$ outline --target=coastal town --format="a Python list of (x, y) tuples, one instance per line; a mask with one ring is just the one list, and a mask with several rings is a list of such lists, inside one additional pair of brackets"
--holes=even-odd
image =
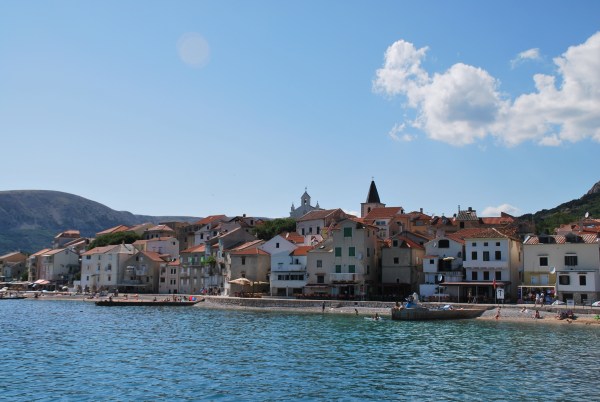
[[(278, 233), (267, 239), (257, 237), (255, 229), (265, 224), (267, 218), (242, 216), (211, 215), (194, 222), (168, 222), (107, 228), (91, 238), (82, 237), (75, 227), (56, 234), (52, 245), (29, 255), (19, 251), (0, 256), (0, 268), (5, 290), (66, 291), (79, 294), (118, 293), (180, 295), (215, 295), (231, 297), (270, 297), (317, 300), (382, 301), (398, 301), (416, 293), (425, 301), (464, 303), (514, 303), (590, 305), (600, 299), (600, 221), (585, 215), (577, 222), (559, 227), (554, 234), (536, 235), (531, 224), (504, 213), (499, 217), (480, 217), (473, 208), (459, 209), (453, 216), (430, 216), (420, 211), (407, 211), (400, 206), (388, 206), (381, 201), (375, 182), (371, 181), (365, 202), (360, 204), (360, 216), (351, 215), (341, 209), (325, 209), (313, 204), (306, 189), (297, 207), (292, 203), (288, 219), (295, 223), (295, 229)], [(134, 233), (137, 241), (91, 247), (92, 240), (117, 233)]]

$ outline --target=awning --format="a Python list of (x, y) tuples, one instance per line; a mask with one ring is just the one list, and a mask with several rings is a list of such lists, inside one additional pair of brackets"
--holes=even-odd
[(42, 285), (46, 285), (50, 283), (48, 280), (43, 279), (39, 279), (35, 281), (34, 284)]
[[(492, 281), (484, 281), (486, 282), (478, 281), (462, 281), (460, 282), (443, 282), (438, 284), (438, 285), (443, 286), (494, 286), (494, 282)], [(509, 281), (496, 281), (496, 285), (498, 288), (498, 286), (502, 287), (511, 284), (511, 282)]]
[(317, 288), (329, 288), (332, 286), (325, 284), (308, 284), (304, 286), (306, 287)]

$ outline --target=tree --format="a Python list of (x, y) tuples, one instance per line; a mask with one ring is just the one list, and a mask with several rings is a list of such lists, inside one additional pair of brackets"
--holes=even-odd
[(110, 245), (125, 244), (131, 244), (137, 240), (141, 238), (137, 233), (129, 231), (124, 231), (122, 232), (112, 233), (100, 236), (90, 243), (88, 247), (88, 250), (92, 249), (96, 247), (101, 247)]
[(271, 221), (267, 221), (255, 227), (254, 234), (260, 239), (265, 240), (269, 240), (278, 234), (285, 232), (294, 232), (296, 229), (296, 221), (292, 218), (277, 218)]

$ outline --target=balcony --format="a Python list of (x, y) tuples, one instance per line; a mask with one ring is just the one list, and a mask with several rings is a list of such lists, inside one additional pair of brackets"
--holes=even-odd
[(355, 283), (363, 276), (355, 273), (334, 273), (330, 274), (331, 283)]

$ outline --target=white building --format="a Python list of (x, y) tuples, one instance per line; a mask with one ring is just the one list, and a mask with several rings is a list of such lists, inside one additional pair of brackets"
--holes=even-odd
[(82, 290), (94, 292), (104, 289), (109, 290), (116, 288), (124, 280), (126, 271), (126, 260), (139, 251), (133, 245), (121, 244), (94, 248), (82, 254), (81, 269), (81, 284)]
[(563, 235), (552, 235), (529, 236), (525, 241), (523, 246), (524, 262), (524, 277), (521, 297), (525, 300), (529, 299), (529, 294), (536, 294), (540, 291), (554, 295), (560, 300), (564, 301), (571, 300), (578, 304), (585, 304), (600, 299), (600, 248), (596, 234), (582, 234), (568, 233)]
[[(301, 246), (281, 235), (277, 235), (259, 247), (270, 255), (271, 272), (270, 277), (270, 294), (278, 296), (291, 296), (295, 293), (302, 293), (304, 285), (306, 284), (306, 251), (302, 257), (298, 255), (294, 258), (293, 253)], [(301, 259), (304, 264), (299, 264)]]
[(56, 283), (65, 284), (73, 281), (73, 275), (79, 271), (79, 254), (71, 249), (67, 248), (57, 249), (49, 250), (41, 254), (41, 262), (38, 273), (38, 277)]
[(424, 283), (420, 285), (420, 296), (425, 298), (438, 297), (441, 299), (440, 293), (458, 299), (458, 286), (446, 289), (444, 288), (440, 289), (439, 282), (446, 282), (459, 283), (464, 281), (462, 270), (463, 264), (464, 240), (457, 236), (440, 234), (440, 236), (426, 243), (425, 244), (425, 255), (423, 258), (423, 265)]

